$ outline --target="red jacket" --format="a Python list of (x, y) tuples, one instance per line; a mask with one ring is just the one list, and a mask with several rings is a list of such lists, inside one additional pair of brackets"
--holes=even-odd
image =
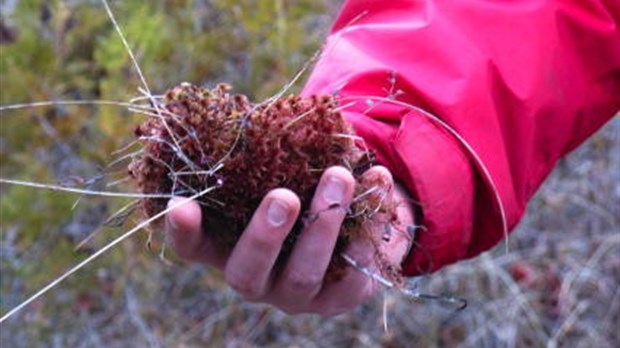
[[(380, 162), (388, 167), (420, 203), (424, 225), (429, 229), (418, 234), (419, 245), (402, 264), (405, 276), (436, 270), (443, 266), (478, 254), (497, 244), (519, 221), (530, 198), (561, 156), (572, 150), (620, 110), (620, 2), (616, 0), (455, 1), (451, 0), (372, 1), (352, 0), (346, 2), (334, 26), (321, 56), (304, 90), (305, 94), (339, 93), (343, 106), (353, 101), (359, 102), (346, 108), (347, 117), (368, 146), (376, 151)], [(371, 98), (389, 96), (397, 101), (381, 102)]]

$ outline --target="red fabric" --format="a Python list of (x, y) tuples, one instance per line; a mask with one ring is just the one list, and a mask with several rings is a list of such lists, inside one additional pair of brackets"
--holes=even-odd
[[(445, 265), (474, 256), (497, 244), (503, 237), (502, 218), (495, 194), (499, 195), (510, 230), (518, 223), (530, 198), (561, 156), (572, 150), (620, 110), (620, 2), (595, 0), (441, 1), (352, 0), (346, 2), (327, 41), (324, 51), (306, 85), (305, 94), (339, 93), (343, 106), (355, 99), (361, 102), (347, 108), (347, 116), (367, 145), (378, 153), (378, 157), (419, 201), (428, 231), (419, 232), (419, 244), (402, 265), (405, 276), (436, 270)], [(472, 151), (453, 133), (421, 111), (388, 102), (365, 102), (366, 96), (385, 97), (389, 95), (435, 115), (452, 128), (470, 146)]]

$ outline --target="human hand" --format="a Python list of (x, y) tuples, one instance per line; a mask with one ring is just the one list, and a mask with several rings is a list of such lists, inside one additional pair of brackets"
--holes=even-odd
[[(342, 167), (330, 167), (323, 175), (311, 203), (311, 212), (321, 212), (316, 219), (302, 230), (283, 269), (276, 274), (273, 269), (283, 242), (291, 229), (300, 212), (300, 199), (290, 190), (279, 188), (271, 191), (265, 196), (233, 250), (227, 253), (217, 249), (202, 232), (200, 206), (195, 202), (189, 202), (170, 211), (166, 220), (167, 233), (171, 246), (181, 258), (191, 261), (207, 263), (223, 271), (227, 283), (247, 300), (269, 303), (290, 314), (309, 312), (327, 316), (339, 314), (350, 310), (369, 299), (375, 291), (376, 283), (366, 275), (351, 267), (346, 269), (343, 277), (336, 281), (328, 281), (325, 277), (345, 214), (344, 209), (328, 209), (332, 205), (348, 206), (353, 198), (354, 180), (350, 172)], [(405, 226), (413, 223), (413, 216), (404, 191), (394, 186), (392, 176), (386, 168), (377, 165), (363, 174), (364, 179), (378, 174), (392, 188), (388, 194), (392, 194), (397, 202), (398, 227), (392, 230), (405, 231)], [(406, 233), (394, 233), (389, 240), (381, 245), (380, 250), (390, 264), (398, 265), (406, 255), (411, 241)], [(362, 267), (373, 269), (375, 260), (376, 250), (369, 240), (352, 240), (344, 252)], [(383, 234), (385, 229), (383, 224), (373, 227), (376, 234)]]

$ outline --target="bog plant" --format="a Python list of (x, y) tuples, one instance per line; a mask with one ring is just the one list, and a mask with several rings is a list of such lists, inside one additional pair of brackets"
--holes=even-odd
[[(334, 96), (301, 96), (275, 97), (259, 103), (251, 103), (246, 95), (230, 93), (231, 87), (223, 83), (212, 89), (184, 83), (168, 91), (159, 105), (154, 105), (149, 113), (150, 117), (135, 130), (135, 136), (144, 145), (129, 166), (130, 173), (145, 194), (170, 193), (174, 195), (187, 196), (209, 188), (215, 188), (212, 192), (199, 198), (203, 213), (204, 232), (222, 249), (229, 250), (233, 248), (264, 196), (272, 189), (286, 187), (300, 196), (302, 213), (285, 242), (277, 267), (286, 259), (303, 227), (314, 222), (322, 212), (310, 212), (310, 203), (323, 171), (334, 165), (347, 166), (358, 178), (354, 199), (350, 206), (335, 205), (328, 209), (342, 209), (347, 213), (332, 262), (332, 270), (343, 266), (340, 254), (350, 239), (366, 238), (379, 250), (380, 236), (367, 229), (371, 220), (389, 224), (396, 223), (395, 207), (388, 197), (390, 187), (378, 180), (361, 180), (361, 174), (373, 164), (372, 154), (359, 148), (355, 141), (356, 137), (346, 121)], [(148, 216), (153, 216), (166, 209), (167, 201), (164, 197), (144, 199), (143, 206)], [(384, 264), (383, 269), (398, 269), (397, 265)], [(378, 260), (384, 259), (381, 255), (377, 255)]]

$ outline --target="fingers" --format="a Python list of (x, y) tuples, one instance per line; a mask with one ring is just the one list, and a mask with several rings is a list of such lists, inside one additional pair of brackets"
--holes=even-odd
[(391, 193), (392, 188), (394, 184), (392, 176), (390, 172), (386, 167), (380, 166), (374, 166), (369, 169), (363, 174), (361, 178), (362, 182), (369, 182), (379, 186), (380, 191), (379, 192), (386, 195)]
[(202, 231), (201, 219), (202, 219), (201, 209), (198, 203), (194, 201), (188, 201), (183, 197), (174, 197), (168, 203), (168, 208), (173, 208), (166, 216), (166, 236), (170, 244), (177, 255), (182, 258), (189, 261), (208, 263), (219, 268), (223, 267), (225, 260), (225, 256), (220, 253), (204, 235)]
[(268, 289), (271, 271), (281, 250), (282, 244), (293, 225), (299, 213), (300, 207), (299, 199), (292, 191), (285, 189), (277, 189), (272, 191), (264, 198), (230, 256), (225, 269), (225, 278), (231, 287), (248, 299), (257, 299), (264, 295)]
[[(300, 205), (299, 199), (291, 190), (277, 188), (266, 195), (230, 255), (220, 255), (202, 232), (200, 206), (194, 202), (188, 202), (170, 212), (167, 217), (168, 234), (172, 245), (179, 255), (190, 260), (207, 262), (218, 265), (223, 269), (227, 283), (248, 300), (258, 300), (270, 303), (289, 313), (312, 312), (328, 316), (348, 311), (367, 300), (374, 292), (376, 285), (369, 277), (353, 267), (348, 267), (344, 277), (337, 282), (324, 283), (325, 274), (330, 263), (347, 208), (353, 199), (355, 181), (350, 172), (342, 167), (330, 167), (322, 176), (312, 201), (306, 225), (298, 237), (286, 264), (275, 279), (273, 269), (282, 249), (282, 245), (299, 215)], [(369, 240), (352, 240), (344, 252), (360, 265), (371, 270), (375, 269), (375, 245)], [(377, 185), (388, 200), (392, 195), (402, 194), (394, 186), (390, 172), (385, 167), (372, 167), (360, 179)], [(395, 254), (394, 263), (399, 262), (405, 252), (407, 244), (402, 245), (404, 239), (399, 237), (382, 246), (382, 252)], [(385, 222), (369, 226), (375, 233), (383, 233)], [(169, 203), (175, 204), (177, 198)]]
[(331, 259), (342, 222), (345, 216), (346, 208), (351, 201), (354, 189), (354, 180), (350, 172), (342, 167), (332, 167), (323, 174), (311, 204), (309, 221), (297, 240), (287, 263), (279, 278), (273, 294), (284, 307), (297, 307), (311, 301), (320, 290), (323, 283), (324, 276)]
[(395, 265), (400, 264), (407, 255), (413, 242), (412, 238), (407, 229), (408, 226), (415, 225), (414, 217), (414, 213), (410, 203), (408, 195), (405, 189), (398, 185), (395, 185), (393, 192), (393, 199), (396, 206), (396, 212), (398, 219), (391, 228), (394, 232), (388, 243), (381, 244), (380, 250), (390, 263)]
[[(349, 267), (345, 276), (338, 282), (326, 284), (314, 300), (313, 306), (315, 312), (325, 316), (331, 316), (340, 314), (351, 310), (362, 303), (366, 302), (376, 292), (377, 283), (359, 270)], [(376, 250), (371, 240), (365, 239), (355, 239), (350, 242), (344, 253), (356, 262), (359, 267), (365, 268), (372, 272), (378, 272), (375, 263)], [(363, 174), (361, 180), (379, 185), (379, 194), (384, 195), (387, 203), (391, 198), (394, 184), (391, 174), (387, 168), (380, 166), (371, 168)], [(383, 232), (383, 223), (373, 224), (372, 225), (373, 232), (379, 234)]]
[(385, 229), (386, 225), (390, 232), (389, 239), (380, 244), (379, 251), (386, 257), (386, 261), (393, 265), (398, 265), (405, 257), (411, 243), (411, 238), (407, 232), (407, 226), (413, 224), (413, 212), (407, 196), (406, 190), (399, 186), (394, 184), (392, 176), (387, 168), (380, 166), (376, 166), (371, 168), (363, 174), (362, 180), (380, 185), (385, 193), (391, 202), (387, 204), (394, 205), (396, 211), (397, 221), (383, 221), (379, 220), (374, 222), (376, 231), (380, 231)]
[[(315, 300), (315, 312), (325, 316), (332, 316), (344, 313), (351, 310), (370, 299), (376, 289), (377, 284), (366, 275), (358, 270), (351, 267), (348, 267), (343, 278), (338, 281), (327, 284), (322, 288)], [(367, 240), (353, 240), (347, 247), (344, 253), (351, 258), (356, 261), (359, 266), (372, 269), (374, 260), (375, 250), (371, 242)]]
[(411, 238), (407, 231), (407, 226), (414, 224), (414, 214), (405, 189), (394, 183), (391, 174), (387, 168), (381, 166), (371, 167), (363, 176), (361, 180), (371, 180), (386, 185), (389, 190), (390, 198), (392, 202), (387, 204), (393, 204), (396, 210), (397, 221), (376, 221), (376, 230), (383, 230), (388, 223), (388, 228), (391, 233), (388, 240), (380, 244), (379, 248), (379, 252), (384, 255), (387, 262), (392, 265), (399, 265), (407, 254), (412, 243)]

